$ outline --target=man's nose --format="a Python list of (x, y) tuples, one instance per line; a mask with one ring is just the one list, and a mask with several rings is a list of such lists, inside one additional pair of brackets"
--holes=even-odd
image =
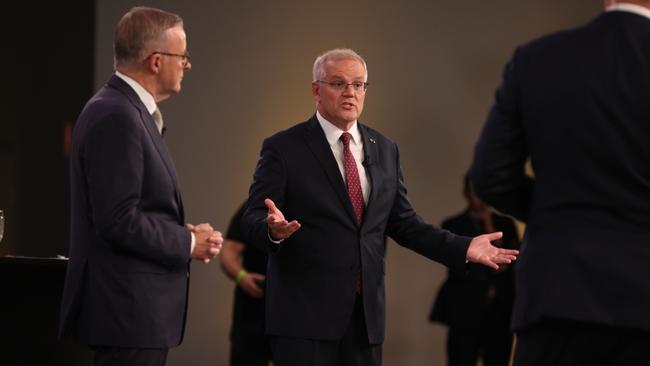
[(346, 84), (343, 90), (343, 94), (348, 95), (354, 95), (356, 91), (354, 88), (353, 84)]

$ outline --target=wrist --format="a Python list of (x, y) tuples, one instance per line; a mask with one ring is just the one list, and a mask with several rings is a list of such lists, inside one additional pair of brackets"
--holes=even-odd
[(239, 285), (240, 281), (249, 273), (244, 269), (242, 268), (237, 274), (235, 278), (235, 283)]
[(267, 234), (268, 238), (272, 243), (276, 244), (280, 244), (285, 239), (273, 239), (275, 238), (271, 235), (271, 231), (272, 230), (268, 229)]

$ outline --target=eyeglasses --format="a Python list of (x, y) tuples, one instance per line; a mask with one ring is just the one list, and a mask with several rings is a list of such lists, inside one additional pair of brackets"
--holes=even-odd
[(330, 85), (332, 87), (337, 90), (345, 90), (348, 86), (352, 86), (353, 89), (358, 92), (365, 92), (369, 85), (369, 83), (367, 82), (356, 81), (351, 83), (347, 83), (341, 80), (337, 80), (331, 81), (316, 80), (317, 83), (321, 83)]
[(185, 52), (185, 54), (178, 54), (166, 52), (158, 51), (153, 51), (150, 56), (156, 54), (161, 54), (161, 55), (177, 57), (181, 58), (181, 62), (183, 67), (185, 67), (189, 62), (191, 57), (188, 51)]

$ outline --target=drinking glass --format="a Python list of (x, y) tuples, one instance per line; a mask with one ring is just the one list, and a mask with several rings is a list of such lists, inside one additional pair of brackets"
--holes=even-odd
[(2, 210), (0, 210), (0, 242), (1, 242), (3, 237), (4, 231), (4, 214)]

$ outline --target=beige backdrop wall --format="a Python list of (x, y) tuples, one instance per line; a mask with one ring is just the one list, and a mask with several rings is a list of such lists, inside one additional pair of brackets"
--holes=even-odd
[[(602, 5), (599, 1), (569, 0), (524, 1), (516, 0), (470, 1), (326, 1), (322, 2), (255, 0), (227, 1), (157, 1), (99, 0), (97, 5), (96, 86), (102, 86), (112, 71), (112, 32), (121, 15), (134, 5), (156, 6), (179, 14), (184, 18), (193, 68), (183, 80), (183, 92), (160, 105), (169, 131), (165, 137), (180, 177), (188, 222), (209, 222), (224, 231), (233, 212), (246, 196), (263, 138), (308, 118), (315, 111), (310, 89), (312, 60), (321, 52), (334, 47), (349, 47), (358, 51), (368, 61), (370, 86), (361, 120), (392, 138), (400, 145), (403, 169), (411, 201), (421, 215), (435, 223), (465, 207), (460, 191), (461, 179), (471, 160), (473, 146), (491, 101), (503, 67), (517, 45), (545, 33), (581, 24), (598, 14)], [(445, 275), (445, 268), (390, 242), (387, 265), (387, 336), (384, 349), (384, 365), (444, 365), (444, 327), (426, 322), (432, 299)], [(168, 365), (225, 365), (227, 358), (233, 283), (225, 278), (216, 262), (208, 265), (192, 264), (191, 291), (187, 327), (183, 344), (171, 351)]]

